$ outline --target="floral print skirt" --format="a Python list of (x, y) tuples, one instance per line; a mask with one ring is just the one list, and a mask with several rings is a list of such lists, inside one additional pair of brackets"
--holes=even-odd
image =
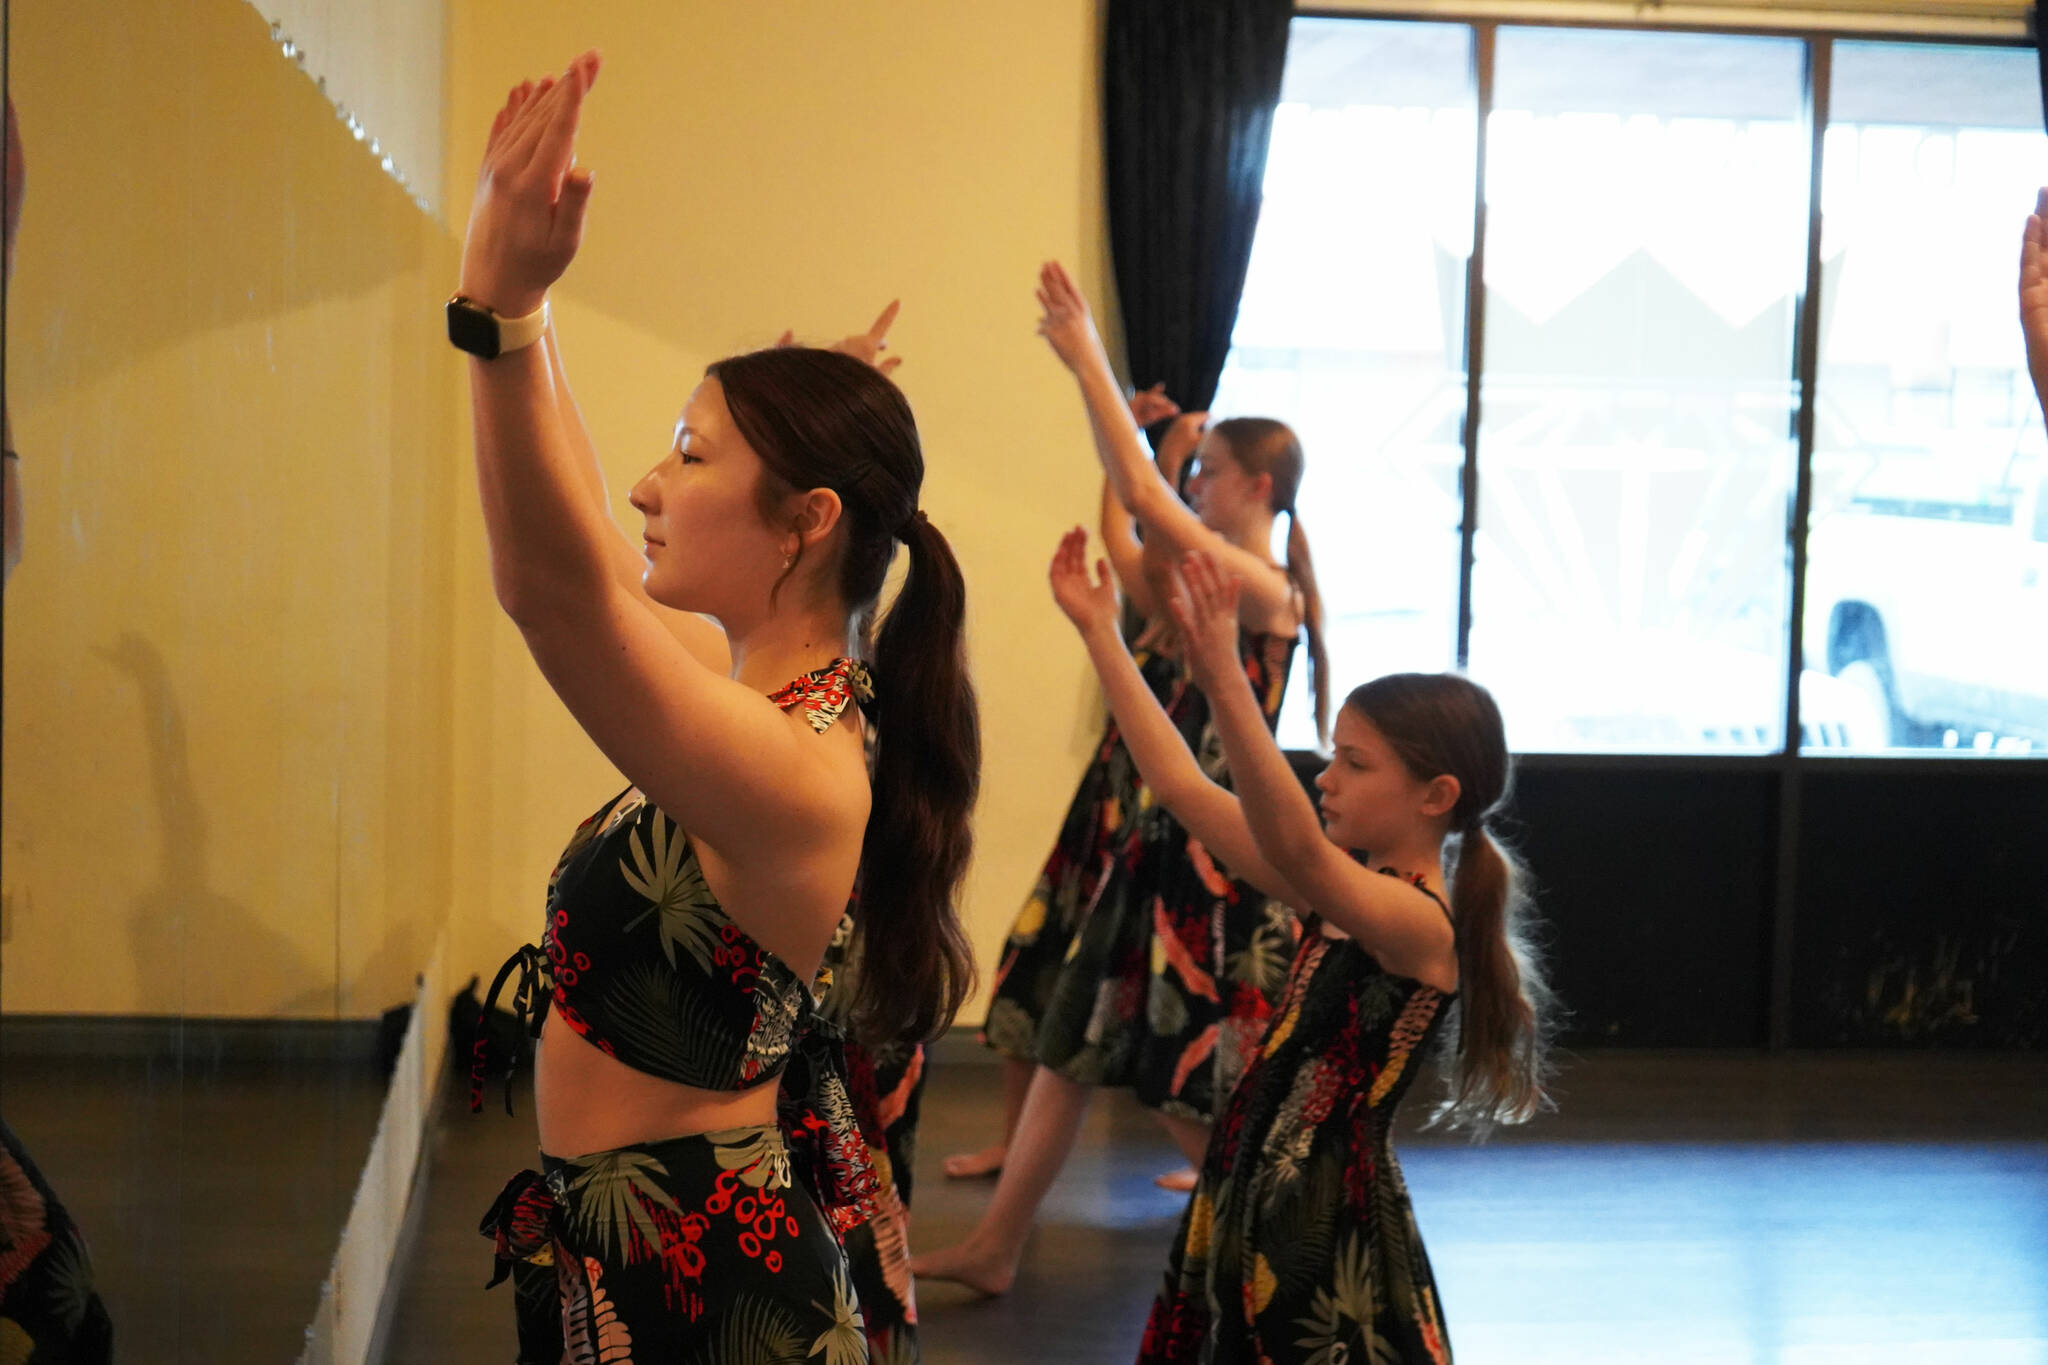
[(1452, 996), (1412, 979), (1388, 974), (1356, 942), (1306, 932), (1266, 1038), (1218, 1118), (1143, 1338), (1138, 1365), (1451, 1365), (1440, 1297), (1390, 1138), (1395, 1112), (1445, 1018)]
[(499, 1280), (511, 1275), (516, 1290), (521, 1365), (671, 1365), (779, 1365), (782, 1361), (850, 1365), (870, 1359), (862, 1312), (838, 1238), (812, 1198), (792, 1176), (789, 1154), (778, 1127), (760, 1126), (705, 1133), (567, 1158), (542, 1157), (543, 1170), (514, 1176), (484, 1219), (481, 1230), (496, 1242)]
[[(1077, 1084), (1131, 1089), (1142, 1105), (1179, 1117), (1207, 1123), (1229, 1094), (1262, 1036), (1297, 940), (1293, 914), (1229, 873), (1154, 799), (1112, 722), (1080, 782), (1051, 854), (1006, 941), (981, 1041), (1009, 1059), (1037, 1062)], [(1172, 661), (1139, 654), (1140, 670), (1171, 722), (1213, 780), (1228, 782), (1205, 699)], [(1270, 725), (1276, 721), (1295, 642), (1287, 637), (1246, 634), (1240, 641), (1240, 657)]]
[(851, 1040), (845, 1044), (849, 1094), (878, 1184), (875, 1215), (842, 1232), (852, 1282), (862, 1308), (873, 1365), (917, 1365), (920, 1355), (908, 1228), (916, 1130), (926, 1072), (924, 1044), (912, 1042), (867, 1047)]
[(108, 1314), (93, 1287), (91, 1263), (83, 1236), (11, 1129), (0, 1121), (0, 1361), (60, 1361), (70, 1365), (99, 1365), (112, 1359), (112, 1330)]

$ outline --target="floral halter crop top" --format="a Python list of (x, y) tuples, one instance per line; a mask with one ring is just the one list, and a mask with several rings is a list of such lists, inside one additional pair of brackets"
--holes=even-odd
[[(813, 1030), (818, 997), (807, 982), (731, 920), (707, 885), (690, 835), (635, 788), (627, 788), (578, 827), (550, 877), (542, 945), (524, 945), (500, 969), (485, 1006), (487, 1011), (515, 972), (514, 1010), (531, 1036), (538, 1037), (550, 1005), (585, 1040), (637, 1070), (702, 1089), (734, 1092), (777, 1077)], [(851, 703), (873, 699), (872, 681), (865, 664), (845, 657), (787, 684), (768, 698), (784, 710), (800, 709), (816, 733), (828, 731)], [(484, 1064), (481, 1043), (472, 1065), (471, 1108), (481, 1108)]]

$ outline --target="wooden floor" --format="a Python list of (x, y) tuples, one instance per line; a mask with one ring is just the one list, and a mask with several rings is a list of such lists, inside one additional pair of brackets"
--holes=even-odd
[(0, 1103), (9, 1122), (88, 1238), (98, 1288), (114, 1322), (115, 1359), (123, 1365), (222, 1365), (226, 1362), (290, 1362), (298, 1358), (371, 1144), (387, 1086), (375, 1065), (244, 1061), (206, 1065), (127, 1057), (9, 1057), (0, 1064)]
[[(1640, 1365), (1644, 1362), (1788, 1365), (2048, 1365), (2048, 1058), (1916, 1054), (1734, 1055), (1604, 1053), (1570, 1062), (1559, 1112), (1483, 1146), (1413, 1134), (1400, 1147), (1462, 1365)], [(1149, 1182), (1173, 1160), (1163, 1134), (1127, 1101), (1112, 1095), (1095, 1105), (1075, 1159), (1049, 1202), (1013, 1295), (974, 1303), (944, 1285), (920, 1296), (928, 1363), (1130, 1362), (1181, 1205)], [(424, 1234), (399, 1279), (393, 1365), (494, 1365), (514, 1359), (508, 1289), (482, 1293), (490, 1258), (475, 1223), (505, 1178), (532, 1158), (530, 1105), (516, 1118), (451, 1112), (434, 1137)], [(918, 1156), (915, 1237), (920, 1246), (952, 1239), (972, 1222), (990, 1187), (943, 1181), (939, 1158), (984, 1139), (1000, 1114), (998, 1071), (959, 1049), (934, 1065)]]

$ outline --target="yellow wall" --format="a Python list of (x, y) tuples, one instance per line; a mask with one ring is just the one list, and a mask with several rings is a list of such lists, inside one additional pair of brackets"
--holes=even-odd
[(27, 556), (6, 591), (4, 869), (9, 908), (0, 995), (7, 1010), (359, 1017), (406, 999), (450, 902), (455, 519), (459, 376), (432, 311), (452, 271), (453, 243), (380, 170), (307, 78), (278, 54), (262, 17), (240, 0), (106, 6), (31, 0), (12, 6), (12, 89), (24, 126), (30, 184), (8, 335), (7, 383), (25, 487)]
[[(1062, 528), (1093, 516), (1099, 477), (1074, 389), (1033, 331), (1035, 268), (1049, 255), (1074, 263), (1098, 298), (1106, 275), (1100, 192), (1096, 9), (1093, 0), (1037, 0), (1027, 5), (811, 1), (675, 5), (657, 0), (579, 7), (529, 0), (457, 0), (451, 4), (450, 207), (459, 216), (490, 114), (511, 84), (598, 45), (608, 61), (586, 112), (579, 157), (598, 174), (582, 255), (554, 296), (567, 366), (607, 468), (619, 516), (637, 526), (623, 490), (664, 452), (675, 416), (706, 361), (772, 340), (785, 325), (818, 340), (861, 327), (889, 297), (904, 299), (893, 345), (908, 359), (896, 375), (915, 406), (929, 459), (925, 507), (956, 545), (970, 584), (972, 646), (987, 744), (978, 851), (965, 906), (985, 970), (1049, 846), (1099, 720), (1085, 658), (1044, 588), (1044, 565)], [(465, 638), (458, 694), (480, 703), (471, 722), (492, 732), (459, 785), (488, 814), (477, 861), (458, 871), (459, 960), (486, 965), (536, 931), (543, 880), (569, 830), (618, 783), (547, 691), (508, 627), (494, 623)], [(465, 506), (459, 564), (465, 601), (488, 595), (477, 515)]]
[[(554, 700), (492, 602), (466, 447), (466, 396), (434, 310), (453, 280), (454, 243), (382, 174), (241, 0), (124, 6), (117, 25), (96, 7), (32, 0), (14, 8), (15, 88), (28, 139), (31, 183), (8, 357), (29, 510), (28, 558), (7, 592), (5, 882), (13, 902), (1, 989), (7, 1011), (364, 1016), (400, 1000), (452, 907), (454, 981), (534, 935), (545, 876), (567, 832), (619, 782)], [(445, 50), (448, 123), (448, 214), (459, 227), (484, 126), (508, 85), (596, 44), (608, 54), (581, 145), (599, 180), (583, 256), (555, 297), (568, 365), (618, 496), (665, 448), (673, 419), (706, 361), (794, 328), (811, 340), (840, 336), (900, 295), (896, 345), (930, 459), (925, 508), (954, 541), (967, 575), (988, 756), (967, 914), (986, 968), (1049, 843), (1099, 721), (1085, 659), (1045, 593), (1042, 567), (1061, 528), (1093, 515), (1098, 479), (1074, 388), (1033, 333), (1035, 268), (1057, 255), (1103, 296), (1095, 0), (971, 7), (946, 0), (568, 6), (531, 0), (452, 0)]]

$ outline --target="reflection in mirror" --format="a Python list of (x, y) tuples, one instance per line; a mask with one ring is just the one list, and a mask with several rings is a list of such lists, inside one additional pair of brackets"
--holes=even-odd
[[(452, 373), (423, 305), (452, 273), (449, 238), (361, 120), (338, 115), (333, 81), (244, 0), (13, 7), (7, 78), (18, 119), (27, 192), (10, 192), (6, 364), (9, 519), (21, 512), (22, 558), (5, 587), (4, 923), (0, 923), (0, 1111), (27, 1163), (6, 1188), (56, 1194), (84, 1232), (95, 1287), (126, 1362), (293, 1359), (302, 1347), (386, 1096), (379, 1017), (409, 1002), (447, 898), (452, 608)], [(0, 1278), (0, 1360), (27, 1340), (48, 1351), (90, 1325), (70, 1306), (40, 1318)], [(408, 64), (381, 53), (372, 106), (415, 79), (439, 118), (439, 46)], [(338, 46), (365, 6), (299, 4), (300, 20)], [(61, 1246), (37, 1271), (77, 1302), (85, 1262)]]

